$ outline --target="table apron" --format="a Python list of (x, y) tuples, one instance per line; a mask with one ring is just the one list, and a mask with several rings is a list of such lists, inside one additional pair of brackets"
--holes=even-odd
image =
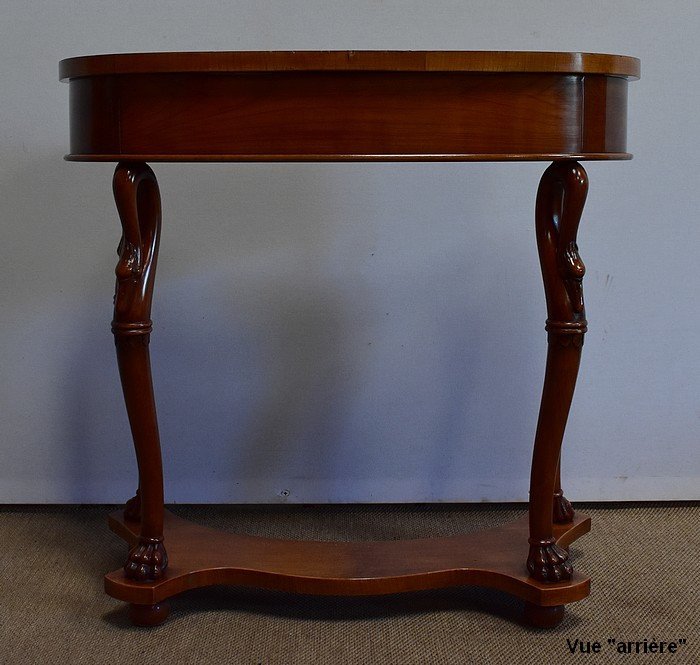
[(331, 160), (368, 160), (385, 157), (420, 161), (434, 159), (536, 159), (555, 155), (613, 159), (626, 157), (627, 79), (609, 75), (437, 72), (256, 72), (252, 73), (189, 73), (102, 75), (70, 79), (71, 154), (67, 158), (85, 160), (130, 159), (186, 161)]

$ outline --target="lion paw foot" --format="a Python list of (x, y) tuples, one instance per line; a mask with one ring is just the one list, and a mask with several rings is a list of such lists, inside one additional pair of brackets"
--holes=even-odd
[(161, 539), (154, 539), (142, 538), (140, 542), (130, 550), (124, 569), (126, 576), (131, 579), (142, 582), (158, 580), (163, 576), (168, 564), (168, 560), (166, 551)]
[(573, 522), (575, 512), (570, 502), (566, 498), (561, 490), (554, 493), (553, 502), (553, 521), (558, 524)]
[(568, 559), (568, 553), (556, 544), (553, 539), (546, 541), (539, 541), (535, 544), (531, 544), (527, 564), (527, 568), (531, 576), (541, 582), (553, 583), (571, 579), (573, 572), (572, 566)]

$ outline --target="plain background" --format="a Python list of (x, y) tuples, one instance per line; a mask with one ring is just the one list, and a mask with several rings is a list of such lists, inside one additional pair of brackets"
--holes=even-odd
[[(378, 49), (580, 50), (628, 54), (642, 58), (642, 81), (630, 84), (629, 145), (633, 162), (586, 163), (591, 187), (578, 242), (588, 269), (585, 290), (590, 327), (562, 461), (567, 495), (574, 500), (700, 499), (698, 307), (700, 99), (700, 6), (696, 0), (561, 2), (369, 1), (61, 1), (0, 1), (0, 113), (1, 337), (0, 502), (117, 502), (133, 494), (135, 466), (109, 329), (119, 226), (111, 197), (111, 164), (72, 164), (61, 161), (68, 144), (68, 87), (57, 80), (58, 59), (92, 53), (173, 50)], [(153, 316), (152, 357), (165, 460), (167, 501), (185, 502), (504, 501), (526, 499), (531, 451), (546, 351), (544, 302), (533, 232), (534, 196), (544, 164), (155, 165), (163, 196), (164, 226)]]

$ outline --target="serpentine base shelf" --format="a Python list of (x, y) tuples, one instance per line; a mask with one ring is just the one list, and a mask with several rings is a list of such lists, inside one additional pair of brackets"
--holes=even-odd
[[(147, 616), (146, 625), (154, 625), (168, 617), (163, 601), (186, 590), (221, 584), (250, 586), (305, 594), (354, 596), (387, 594), (466, 585), (484, 586), (506, 592), (542, 609), (545, 618), (564, 610), (562, 605), (585, 598), (590, 593), (590, 579), (576, 572), (570, 580), (552, 584), (541, 583), (531, 577), (523, 563), (528, 553), (528, 526), (526, 518), (495, 528), (456, 536), (408, 540), (352, 542), (282, 540), (218, 531), (183, 519), (165, 510), (164, 535), (172, 562), (161, 579), (145, 583), (129, 580), (122, 568), (105, 575), (105, 590), (111, 597), (134, 604), (131, 616)], [(590, 517), (577, 514), (573, 522), (555, 526), (556, 543), (563, 548), (590, 531)], [(109, 517), (109, 527), (132, 547), (140, 541), (140, 527), (138, 522), (125, 519), (123, 511), (115, 511)], [(527, 606), (528, 620), (537, 623), (532, 616), (535, 607)]]

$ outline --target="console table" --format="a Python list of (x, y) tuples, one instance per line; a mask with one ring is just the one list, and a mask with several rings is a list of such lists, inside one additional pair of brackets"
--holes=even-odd
[[(627, 81), (640, 77), (637, 58), (587, 53), (326, 51), (322, 52), (196, 52), (105, 55), (73, 58), (60, 62), (60, 78), (70, 83), (70, 161), (117, 161), (112, 187), (121, 223), (112, 327), (121, 381), (138, 463), (138, 489), (122, 510), (109, 515), (109, 525), (131, 546), (124, 567), (105, 575), (105, 592), (130, 604), (130, 617), (136, 625), (157, 625), (168, 616), (167, 598), (188, 589), (217, 584), (239, 584), (311, 594), (371, 595), (471, 584), (499, 589), (525, 600), (525, 621), (540, 627), (556, 626), (563, 618), (565, 605), (588, 596), (591, 580), (572, 569), (566, 547), (590, 529), (590, 519), (575, 513), (560, 488), (560, 451), (587, 328), (582, 289), (584, 268), (575, 239), (587, 192), (587, 176), (580, 160), (626, 160)], [(189, 523), (164, 510), (162, 462), (149, 359), (150, 315), (161, 225), (161, 206), (157, 180), (147, 162), (360, 161), (497, 161), (539, 160), (551, 162), (541, 178), (535, 204), (535, 229), (546, 299), (548, 352), (531, 472), (529, 518), (500, 528), (455, 537), (381, 542), (322, 542), (275, 540), (217, 531)]]

